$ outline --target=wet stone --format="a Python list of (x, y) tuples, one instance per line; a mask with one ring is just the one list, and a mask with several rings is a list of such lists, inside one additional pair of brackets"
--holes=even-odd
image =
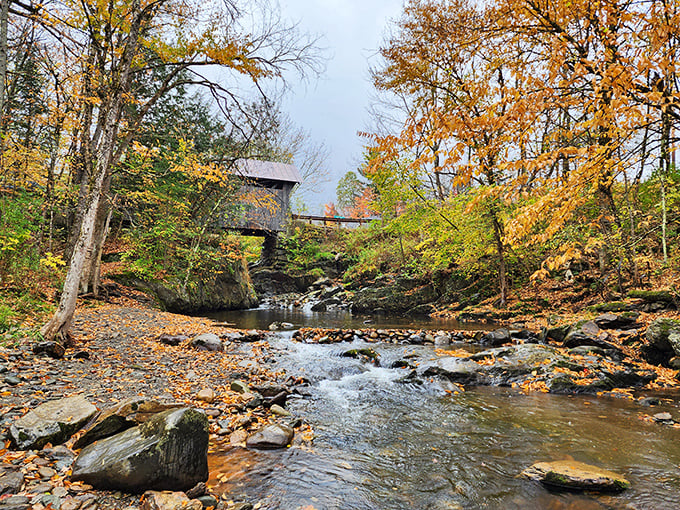
[(659, 398), (655, 397), (646, 397), (644, 398), (643, 398), (638, 401), (640, 405), (648, 407), (660, 405), (660, 401)]
[(618, 492), (630, 487), (630, 482), (616, 473), (577, 461), (565, 460), (566, 461), (545, 462), (537, 463), (522, 472), (522, 476), (542, 483), (546, 485), (573, 490), (585, 490), (609, 492)]
[(671, 414), (667, 412), (661, 412), (663, 413), (658, 413), (653, 416), (654, 421), (662, 423), (672, 423), (674, 422), (673, 418)]
[(294, 430), (289, 426), (278, 424), (273, 424), (264, 427), (247, 438), (246, 445), (248, 448), (263, 449), (269, 449), (284, 448), (290, 444), (294, 436)]

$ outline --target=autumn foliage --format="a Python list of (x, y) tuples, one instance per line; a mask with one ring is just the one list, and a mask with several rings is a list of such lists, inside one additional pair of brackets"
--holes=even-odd
[[(677, 246), (678, 192), (674, 153), (676, 124), (680, 118), (678, 54), (680, 39), (680, 2), (647, 1), (643, 2), (551, 2), (521, 0), (481, 3), (464, 0), (414, 0), (406, 2), (405, 10), (381, 48), (382, 62), (372, 70), (376, 89), (401, 107), (399, 123), (382, 123), (383, 130), (367, 134), (370, 155), (363, 173), (376, 183), (380, 200), (411, 205), (412, 216), (446, 217), (442, 229), (466, 229), (464, 216), (452, 214), (464, 194), (468, 212), (478, 211), (488, 232), (488, 249), (492, 250), (502, 304), (508, 292), (509, 265), (525, 249), (544, 256), (537, 279), (585, 258), (598, 260), (601, 274), (616, 270), (621, 292), (624, 280), (639, 285), (641, 268), (654, 258), (668, 264)], [(444, 249), (440, 242), (447, 236), (434, 232), (429, 236), (419, 233), (422, 242)]]

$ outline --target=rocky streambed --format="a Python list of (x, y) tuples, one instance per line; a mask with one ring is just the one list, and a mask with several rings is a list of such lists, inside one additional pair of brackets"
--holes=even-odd
[[(660, 490), (651, 473), (680, 461), (677, 438), (677, 403), (670, 393), (677, 385), (676, 357), (680, 354), (680, 324), (665, 318), (644, 325), (637, 314), (604, 314), (592, 320), (535, 331), (512, 326), (489, 331), (347, 328), (303, 328), (293, 331), (235, 330), (210, 321), (124, 307), (104, 307), (80, 312), (75, 349), (42, 344), (0, 351), (2, 429), (6, 442), (0, 472), (0, 509), (175, 508), (250, 508), (472, 508), (495, 503), (507, 508), (543, 508), (555, 502), (594, 501), (603, 508), (644, 508), (640, 502), (667, 503), (669, 488), (680, 488), (677, 475)], [(593, 480), (632, 495), (595, 497), (552, 494), (530, 480), (553, 486), (600, 490)], [(626, 451), (620, 441), (644, 443), (654, 437), (664, 443), (665, 458)], [(536, 451), (507, 456), (526, 440)], [(599, 444), (603, 423), (612, 427), (604, 444)], [(174, 490), (173, 498), (158, 491)]]

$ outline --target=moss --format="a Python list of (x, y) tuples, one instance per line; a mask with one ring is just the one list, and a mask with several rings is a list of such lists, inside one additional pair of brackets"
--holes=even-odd
[(612, 312), (620, 312), (628, 310), (630, 305), (622, 301), (618, 301), (612, 302), (603, 303), (591, 306), (587, 309), (590, 311), (599, 313)]
[(377, 352), (370, 348), (364, 348), (360, 349), (354, 349), (346, 351), (341, 355), (344, 357), (349, 357), (359, 359), (363, 359), (371, 362), (377, 366), (379, 363), (379, 356)]
[(628, 293), (628, 297), (632, 298), (641, 299), (647, 302), (658, 302), (673, 303), (675, 296), (671, 291), (667, 290), (654, 291), (636, 290), (632, 290)]
[(621, 479), (617, 479), (613, 481), (615, 485), (618, 489), (623, 490), (630, 488), (631, 484), (626, 480)]

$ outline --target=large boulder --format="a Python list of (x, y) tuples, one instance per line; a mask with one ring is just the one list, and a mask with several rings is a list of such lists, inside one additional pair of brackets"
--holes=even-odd
[(507, 343), (510, 343), (512, 339), (509, 330), (506, 328), (500, 328), (493, 331), (488, 332), (481, 337), (480, 342), (483, 345), (487, 345), (495, 347), (500, 346)]
[(87, 425), (84, 432), (74, 444), (74, 449), (80, 449), (100, 439), (112, 436), (127, 429), (145, 422), (156, 414), (167, 410), (182, 407), (182, 404), (167, 404), (141, 398), (136, 399), (128, 399), (111, 408), (103, 410), (92, 420)]
[(610, 360), (604, 360), (596, 355), (589, 356), (587, 360), (574, 359), (552, 347), (534, 344), (522, 344), (490, 349), (464, 357), (451, 356), (422, 362), (418, 367), (416, 376), (423, 378), (440, 377), (459, 384), (503, 386), (526, 385), (543, 389), (552, 393), (563, 393), (574, 394), (578, 393), (593, 394), (619, 387), (641, 386), (656, 378), (655, 372), (636, 369), (623, 363), (618, 365)]
[(224, 347), (220, 337), (215, 334), (211, 333), (203, 333), (205, 334), (198, 335), (192, 339), (191, 344), (193, 347), (199, 350), (216, 351), (223, 351)]
[(67, 440), (89, 420), (97, 413), (97, 409), (81, 395), (61, 399), (44, 403), (12, 423), (10, 427), (10, 435), (15, 446), (20, 450), (39, 449), (48, 443), (61, 444)]
[(629, 488), (631, 483), (616, 473), (583, 463), (569, 460), (564, 461), (546, 462), (537, 463), (521, 473), (524, 477), (541, 482), (547, 485), (573, 490), (588, 490), (593, 491), (616, 492)]
[(636, 322), (640, 315), (639, 312), (632, 312), (624, 312), (619, 314), (615, 314), (610, 312), (598, 316), (594, 321), (601, 329), (631, 329), (638, 326), (637, 322)]
[(247, 309), (257, 305), (258, 301), (245, 261), (237, 261), (216, 269), (210, 278), (202, 278), (190, 279), (186, 286), (183, 278), (169, 281), (163, 280), (146, 280), (134, 275), (112, 275), (116, 280), (154, 295), (159, 303), (165, 310), (176, 313), (194, 313), (199, 311)]
[(122, 490), (127, 492), (138, 493), (148, 490), (187, 490), (208, 479), (207, 451), (208, 447), (208, 420), (204, 414), (189, 408), (181, 408), (158, 413), (145, 423), (108, 438), (96, 442), (83, 449), (73, 465), (72, 479), (84, 482), (98, 488)]
[(381, 310), (385, 313), (392, 314), (404, 314), (417, 307), (436, 301), (441, 295), (431, 283), (421, 280), (404, 278), (386, 279), (377, 280), (373, 286), (360, 289), (353, 295), (351, 308), (353, 313), (373, 313), (377, 310)]
[(649, 326), (646, 332), (646, 337), (648, 344), (660, 350), (669, 352), (673, 351), (676, 355), (680, 355), (680, 321), (667, 318), (660, 318), (653, 321)]

